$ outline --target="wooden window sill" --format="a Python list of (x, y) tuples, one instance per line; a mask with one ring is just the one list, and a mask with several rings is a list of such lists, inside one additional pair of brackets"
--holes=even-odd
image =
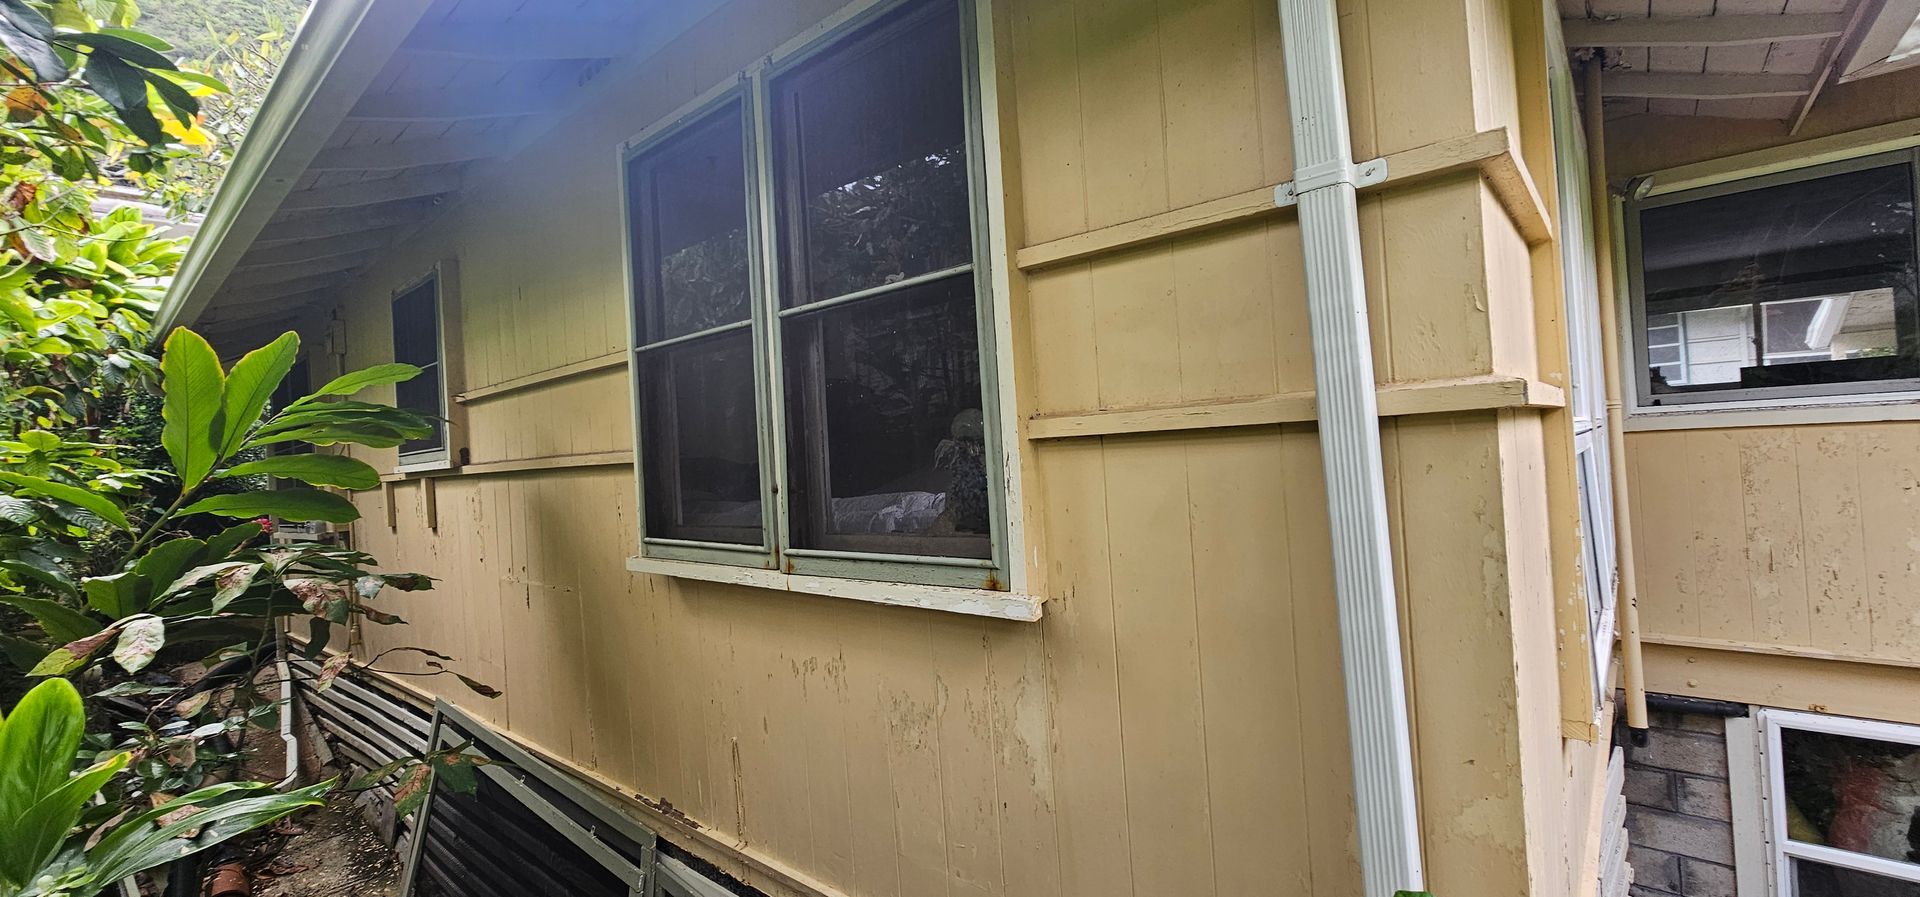
[(629, 571), (811, 595), (842, 598), (896, 606), (913, 607), (981, 617), (1029, 622), (1041, 619), (1044, 598), (1011, 592), (916, 584), (870, 581), (812, 575), (791, 574), (775, 570), (634, 556), (626, 562)]

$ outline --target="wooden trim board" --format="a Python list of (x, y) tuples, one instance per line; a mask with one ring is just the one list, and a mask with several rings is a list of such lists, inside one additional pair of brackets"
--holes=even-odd
[(470, 389), (453, 397), (455, 403), (463, 404), (492, 398), (549, 384), (559, 381), (621, 366), (626, 363), (627, 352), (621, 351), (581, 360), (557, 367), (505, 380), (485, 386)]
[[(1314, 392), (1302, 391), (1249, 400), (1032, 417), (1027, 424), (1027, 439), (1041, 440), (1305, 422), (1316, 420)], [(1546, 383), (1521, 377), (1486, 376), (1478, 377), (1385, 384), (1378, 391), (1379, 414), (1383, 417), (1507, 408), (1555, 408), (1565, 406), (1564, 390)]]
[[(1545, 207), (1517, 155), (1515, 144), (1506, 128), (1497, 128), (1388, 155), (1386, 180), (1363, 190), (1387, 190), (1409, 186), (1471, 170), (1479, 170), (1530, 245), (1546, 241), (1552, 233)], [(1280, 213), (1285, 207), (1274, 204), (1275, 186), (1268, 186), (1022, 248), (1015, 255), (1016, 267), (1031, 272), (1147, 243)]]

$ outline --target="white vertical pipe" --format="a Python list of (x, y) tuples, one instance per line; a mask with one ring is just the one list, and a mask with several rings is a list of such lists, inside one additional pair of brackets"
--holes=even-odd
[(1299, 225), (1303, 240), (1317, 397), (1318, 428), (1327, 491), (1365, 897), (1390, 897), (1398, 890), (1424, 890), (1411, 744), (1385, 496), (1385, 486), (1357, 212), (1355, 178), (1334, 0), (1278, 0), (1293, 128)]

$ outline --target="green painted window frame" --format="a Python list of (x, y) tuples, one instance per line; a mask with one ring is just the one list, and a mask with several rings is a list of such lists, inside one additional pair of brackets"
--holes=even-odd
[[(791, 49), (749, 68), (621, 147), (619, 170), (629, 344), (628, 353), (640, 559), (750, 568), (793, 575), (996, 591), (1009, 590), (1009, 510), (1006, 441), (1001, 419), (1002, 392), (994, 292), (995, 269), (1005, 261), (993, 257), (990, 238), (978, 10), (975, 0), (878, 0)], [(867, 25), (904, 8), (950, 4), (959, 17), (972, 259), (968, 269), (973, 285), (989, 502), (989, 557), (979, 558), (794, 548), (790, 537), (785, 372), (782, 339), (780, 224), (772, 193), (778, 188), (774, 166), (773, 81), (821, 54), (866, 37)], [(632, 160), (669, 142), (733, 106), (742, 112), (752, 311), (748, 322), (753, 338), (762, 520), (761, 545), (751, 545), (649, 536), (646, 530), (647, 486), (640, 356), (650, 350), (740, 325), (728, 325), (647, 344), (643, 342), (630, 173)], [(894, 289), (935, 278), (929, 275), (887, 286)], [(837, 303), (875, 291), (863, 291), (830, 301)]]

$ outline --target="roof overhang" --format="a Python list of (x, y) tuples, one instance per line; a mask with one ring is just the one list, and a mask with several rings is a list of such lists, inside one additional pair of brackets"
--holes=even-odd
[(406, 238), (470, 181), (469, 168), (511, 159), (609, 84), (628, 82), (641, 64), (719, 5), (721, 0), (683, 0), (638, 4), (625, 0), (587, 0), (557, 13), (550, 4), (427, 0), (315, 0), (160, 308), (157, 333), (188, 323), (212, 337), (234, 340), (293, 321), (304, 312), (330, 304), (354, 275)]

